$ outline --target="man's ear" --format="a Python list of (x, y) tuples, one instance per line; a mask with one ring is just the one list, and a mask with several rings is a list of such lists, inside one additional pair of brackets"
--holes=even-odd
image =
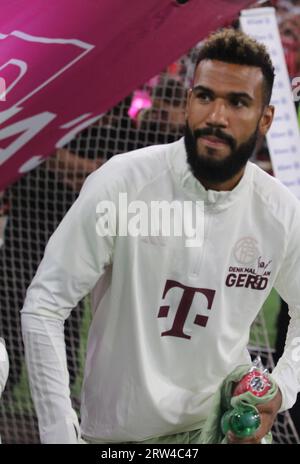
[(263, 112), (260, 119), (258, 127), (260, 132), (263, 136), (267, 133), (272, 123), (274, 116), (275, 109), (273, 105), (269, 105), (264, 107)]

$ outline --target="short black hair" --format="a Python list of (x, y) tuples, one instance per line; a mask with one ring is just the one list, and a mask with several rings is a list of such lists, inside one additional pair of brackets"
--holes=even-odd
[(264, 105), (268, 105), (270, 101), (271, 97), (275, 74), (273, 64), (265, 46), (241, 31), (238, 31), (231, 28), (226, 28), (212, 34), (204, 41), (197, 58), (195, 70), (202, 60), (216, 60), (228, 63), (252, 66), (260, 68), (264, 77), (263, 84)]

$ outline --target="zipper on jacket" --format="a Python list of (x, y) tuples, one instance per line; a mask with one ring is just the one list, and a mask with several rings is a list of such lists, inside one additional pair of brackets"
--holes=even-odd
[(209, 235), (209, 231), (211, 223), (211, 216), (208, 212), (206, 208), (205, 207), (204, 216), (204, 230), (202, 246), (198, 248), (195, 248), (195, 258), (193, 266), (192, 275), (194, 277), (199, 275), (201, 266), (206, 252), (206, 247), (207, 239)]

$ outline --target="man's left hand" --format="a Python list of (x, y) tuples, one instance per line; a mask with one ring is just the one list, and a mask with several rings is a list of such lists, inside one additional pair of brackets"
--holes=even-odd
[(229, 444), (260, 444), (262, 439), (265, 437), (272, 427), (278, 412), (281, 406), (282, 400), (282, 395), (279, 389), (276, 395), (273, 399), (266, 403), (262, 404), (256, 406), (259, 412), (261, 421), (261, 425), (257, 430), (254, 435), (246, 438), (239, 438), (234, 435), (231, 431), (228, 432), (227, 437)]

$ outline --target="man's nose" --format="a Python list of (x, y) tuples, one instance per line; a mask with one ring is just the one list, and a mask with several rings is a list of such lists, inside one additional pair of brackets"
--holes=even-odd
[(212, 104), (210, 108), (210, 111), (206, 120), (206, 124), (209, 126), (216, 126), (222, 128), (227, 128), (228, 126), (228, 118), (226, 104), (223, 100), (219, 99), (216, 99)]

